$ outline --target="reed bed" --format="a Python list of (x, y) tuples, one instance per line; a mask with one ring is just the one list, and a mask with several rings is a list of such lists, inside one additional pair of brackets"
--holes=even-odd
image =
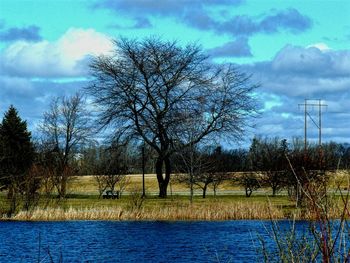
[[(289, 219), (287, 218), (314, 220), (317, 219), (317, 215), (308, 209), (295, 209), (287, 211), (280, 205), (273, 205), (268, 203), (256, 202), (249, 203), (245, 202), (236, 202), (224, 203), (212, 202), (204, 204), (185, 204), (182, 202), (175, 202), (171, 205), (149, 206), (143, 206), (137, 209), (131, 205), (116, 207), (107, 206), (75, 207), (62, 208), (58, 207), (54, 208), (36, 208), (31, 211), (21, 211), (9, 218), (3, 217), (0, 220), (15, 220), (38, 221), (53, 221), (76, 220), (167, 220), (171, 221), (184, 220), (256, 220), (266, 220)], [(328, 218), (339, 218), (343, 207), (336, 204), (328, 210)]]
[(67, 209), (58, 208), (36, 209), (32, 211), (21, 211), (12, 217), (11, 220), (44, 221), (79, 220), (171, 220), (230, 220), (253, 219), (281, 219), (286, 218), (282, 210), (268, 204), (254, 203), (249, 204), (241, 202), (235, 202), (226, 204), (214, 203), (208, 204), (204, 206), (195, 204), (180, 205), (176, 204), (172, 206), (156, 207), (158, 206), (148, 207), (143, 207), (139, 209), (135, 209), (131, 207), (124, 207), (74, 208), (71, 207)]

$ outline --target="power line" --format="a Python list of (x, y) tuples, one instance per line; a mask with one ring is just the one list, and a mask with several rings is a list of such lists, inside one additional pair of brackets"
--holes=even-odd
[[(321, 99), (305, 99), (305, 100), (304, 104), (298, 104), (299, 107), (303, 107), (304, 109), (304, 147), (305, 153), (307, 150), (307, 116), (311, 120), (318, 129), (319, 133), (319, 146), (321, 146), (322, 141), (321, 136), (322, 138), (322, 107), (327, 107), (328, 105), (327, 104), (323, 104)], [(317, 121), (310, 115), (308, 106), (309, 107), (318, 107), (318, 121)], [(318, 101), (318, 104), (313, 102)], [(313, 103), (309, 103), (310, 100)]]

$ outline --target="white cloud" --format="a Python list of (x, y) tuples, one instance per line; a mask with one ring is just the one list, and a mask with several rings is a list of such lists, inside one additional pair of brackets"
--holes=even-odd
[(271, 64), (273, 70), (289, 74), (290, 75), (306, 75), (309, 77), (336, 77), (341, 76), (348, 77), (350, 74), (350, 51), (346, 50), (334, 51), (330, 50), (326, 52), (315, 47), (310, 47), (306, 48), (288, 45), (278, 52)]
[(56, 41), (52, 42), (47, 41), (43, 41), (35, 43), (20, 41), (14, 43), (5, 49), (0, 56), (0, 74), (4, 75), (26, 77), (41, 77), (45, 78), (58, 77), (74, 77), (86, 75), (87, 71), (86, 61), (89, 56), (94, 55), (106, 54), (113, 49), (113, 45), (111, 41), (107, 36), (92, 29), (87, 29), (71, 28), (60, 38)]
[(85, 30), (81, 29), (69, 29), (59, 40), (57, 44), (62, 52), (62, 56), (68, 60), (73, 60), (77, 61), (81, 59), (87, 55), (99, 55), (104, 53), (108, 53), (113, 47), (111, 42), (109, 38), (102, 34), (97, 32), (92, 29)]
[[(271, 61), (260, 62), (252, 65), (246, 65), (241, 67), (246, 71), (253, 74), (253, 80), (261, 84), (260, 91), (262, 95), (260, 97), (265, 104), (265, 110), (260, 118), (257, 122), (257, 132), (264, 135), (291, 138), (295, 136), (303, 136), (304, 116), (303, 108), (299, 109), (298, 104), (303, 103), (305, 99), (322, 99), (324, 103), (328, 105), (327, 109), (323, 109), (322, 120), (324, 130), (323, 135), (323, 141), (335, 140), (340, 141), (348, 141), (350, 129), (350, 115), (349, 111), (350, 99), (350, 50), (344, 50), (324, 49), (323, 45), (305, 47), (301, 47), (289, 45), (279, 51)], [(315, 127), (310, 119), (308, 135), (311, 140), (317, 140), (318, 134), (317, 126)], [(309, 112), (312, 115), (318, 116), (318, 109), (310, 107)]]
[(329, 97), (331, 94), (348, 91), (350, 87), (350, 50), (332, 50), (322, 51), (314, 47), (305, 48), (296, 46), (288, 45), (279, 51), (271, 61), (260, 62), (255, 64), (242, 66), (248, 73), (253, 73), (253, 77), (257, 82), (262, 84), (262, 89), (266, 92), (271, 92), (277, 95), (284, 95), (292, 97), (314, 97), (318, 98)]
[(331, 50), (329, 46), (328, 48), (328, 45), (324, 43), (320, 42), (321, 43), (315, 43), (307, 46), (306, 48), (308, 48), (312, 47), (317, 48), (321, 51), (326, 51)]

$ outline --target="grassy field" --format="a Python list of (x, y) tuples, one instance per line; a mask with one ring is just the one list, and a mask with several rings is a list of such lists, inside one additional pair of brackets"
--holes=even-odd
[[(93, 176), (78, 176), (72, 178), (69, 185), (69, 193), (94, 194), (94, 195), (98, 194), (98, 189), (97, 184)], [(146, 174), (145, 177), (145, 188), (148, 193), (156, 194), (158, 190), (158, 185), (156, 177), (154, 174)], [(129, 175), (128, 177), (130, 181), (129, 185), (126, 188), (126, 192), (134, 191), (136, 189), (142, 189), (142, 175)], [(177, 183), (171, 182), (168, 191), (170, 191), (170, 187), (174, 193), (188, 192), (188, 188), (186, 185), (182, 185)]]
[[(68, 185), (68, 193), (73, 194), (98, 195), (98, 189), (97, 184), (93, 176), (75, 176), (77, 177), (72, 177)], [(340, 171), (340, 172), (330, 174), (330, 178), (329, 185), (330, 189), (335, 189), (337, 185), (341, 185), (342, 189), (348, 188), (350, 178), (349, 173)], [(217, 195), (222, 195), (243, 194), (244, 192), (242, 187), (227, 180), (220, 184), (217, 190)], [(156, 195), (158, 192), (158, 183), (155, 174), (145, 174), (145, 184), (146, 192), (152, 195)], [(189, 187), (186, 185), (171, 181), (168, 188), (168, 195), (174, 194), (175, 195), (189, 194)], [(135, 189), (142, 189), (142, 175), (138, 174), (133, 175), (128, 175), (130, 182), (125, 191), (128, 192), (135, 191)], [(260, 195), (271, 195), (271, 189), (267, 188), (261, 188), (256, 192)], [(207, 195), (213, 195), (213, 190), (210, 184), (207, 191)], [(195, 186), (195, 194), (199, 195), (202, 193), (201, 189)]]
[[(194, 200), (190, 203), (188, 186), (172, 182), (168, 190), (168, 198), (164, 199), (157, 198), (158, 186), (155, 175), (146, 175), (146, 198), (141, 198), (142, 180), (141, 175), (129, 175), (130, 182), (121, 198), (116, 200), (98, 198), (97, 184), (93, 176), (82, 176), (71, 178), (68, 187), (68, 195), (66, 199), (61, 200), (54, 197), (46, 198), (41, 198), (37, 207), (29, 211), (20, 211), (10, 219), (17, 220), (218, 220), (241, 219), (264, 219), (303, 218), (309, 216), (307, 212), (295, 208), (295, 202), (289, 199), (285, 192), (281, 192), (276, 197), (271, 197), (271, 189), (261, 189), (248, 198), (244, 194), (243, 189), (229, 182), (225, 182), (218, 187), (217, 196), (213, 196), (213, 190), (210, 186), (207, 192), (207, 198), (203, 199), (201, 189), (196, 188)], [(334, 186), (341, 182), (345, 188), (348, 183), (348, 174), (339, 174), (330, 181), (330, 185)], [(333, 202), (333, 210), (329, 213), (336, 218), (342, 203), (340, 197), (335, 196)], [(7, 201), (3, 192), (0, 196), (0, 208), (6, 209)]]
[[(93, 176), (78, 176), (71, 178), (68, 187), (68, 192), (71, 194), (87, 194), (98, 195), (98, 187), (96, 182)], [(243, 188), (229, 181), (225, 181), (219, 185), (217, 192), (218, 195), (227, 194), (244, 194)], [(168, 195), (189, 195), (189, 187), (184, 184), (180, 184), (176, 182), (170, 181), (168, 188)], [(152, 195), (156, 195), (158, 192), (158, 185), (157, 180), (155, 174), (145, 174), (145, 186), (146, 192)], [(142, 189), (142, 175), (137, 174), (135, 175), (128, 175), (130, 182), (125, 190), (126, 193)], [(208, 195), (213, 195), (213, 188), (209, 184), (207, 192)], [(202, 193), (201, 189), (195, 186), (195, 195), (201, 195)], [(270, 189), (261, 189), (257, 192), (262, 193), (268, 193)]]

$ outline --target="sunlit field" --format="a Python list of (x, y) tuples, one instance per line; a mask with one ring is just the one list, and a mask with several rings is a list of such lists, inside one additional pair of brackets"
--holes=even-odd
[[(214, 196), (212, 187), (208, 187), (206, 198), (202, 198), (202, 190), (197, 187), (192, 203), (190, 202), (188, 185), (172, 182), (169, 186), (167, 198), (158, 198), (157, 194), (158, 188), (156, 176), (148, 173), (145, 177), (146, 198), (142, 198), (142, 175), (128, 175), (129, 182), (120, 199), (107, 199), (99, 198), (97, 185), (94, 176), (75, 176), (69, 181), (67, 198), (62, 200), (57, 198), (54, 193), (48, 197), (41, 197), (37, 207), (29, 211), (20, 211), (11, 218), (17, 220), (80, 220), (84, 219), (91, 220), (217, 220), (240, 219), (268, 219), (301, 218), (310, 217), (309, 212), (296, 207), (295, 201), (289, 198), (286, 191), (281, 191), (273, 198), (269, 188), (262, 188), (254, 192), (251, 197), (246, 197), (242, 188), (229, 181), (224, 181), (218, 188), (216, 197)], [(333, 203), (330, 217), (337, 217), (343, 202), (335, 186), (341, 184), (341, 189), (345, 194), (350, 176), (344, 172), (331, 175), (330, 185), (331, 199)], [(0, 199), (2, 208), (7, 207), (6, 198), (3, 192)], [(333, 192), (338, 193), (333, 196)]]
[[(98, 188), (97, 183), (94, 176), (76, 176), (71, 178), (68, 187), (68, 193), (75, 194), (87, 194), (98, 195)], [(152, 195), (156, 195), (158, 191), (158, 184), (157, 179), (155, 174), (145, 174), (145, 188), (147, 193)], [(168, 195), (174, 194), (175, 195), (189, 195), (189, 187), (184, 184), (180, 184), (174, 181), (170, 181), (168, 189)], [(125, 191), (128, 192), (137, 190), (141, 191), (142, 187), (142, 174), (134, 174), (132, 175), (128, 175), (130, 182), (127, 186)], [(219, 186), (218, 190), (219, 190), (217, 194), (223, 194), (229, 191), (234, 191), (238, 193), (242, 192), (243, 194), (243, 189), (229, 181), (225, 181)], [(213, 194), (213, 189), (209, 184), (208, 189), (208, 195)], [(197, 187), (195, 187), (196, 191), (196, 194), (201, 194), (201, 190)]]

